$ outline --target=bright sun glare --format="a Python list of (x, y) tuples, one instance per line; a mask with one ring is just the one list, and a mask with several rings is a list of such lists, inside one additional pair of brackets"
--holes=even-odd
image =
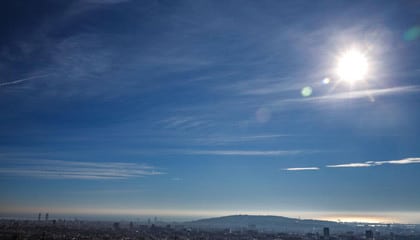
[(339, 81), (344, 81), (350, 84), (352, 84), (365, 78), (368, 70), (368, 64), (366, 56), (359, 51), (354, 49), (345, 52), (339, 58), (337, 67), (336, 72), (341, 80)]

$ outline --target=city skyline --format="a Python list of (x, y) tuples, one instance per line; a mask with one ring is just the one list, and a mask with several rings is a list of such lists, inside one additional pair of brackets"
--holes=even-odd
[(176, 1), (81, 0), (65, 1), (9, 2), (0, 12), (0, 74), (0, 216), (32, 215), (35, 219), (40, 211), (53, 214), (142, 215), (184, 219), (237, 214), (255, 214), (349, 221), (355, 219), (382, 222), (420, 223), (420, 193), (417, 189), (420, 178), (420, 67), (420, 41), (419, 4), (414, 1), (226, 1)]

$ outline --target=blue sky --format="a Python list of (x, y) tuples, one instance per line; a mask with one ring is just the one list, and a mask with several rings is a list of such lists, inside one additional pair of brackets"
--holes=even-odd
[[(382, 221), (420, 222), (420, 193), (417, 189), (420, 178), (419, 112), (420, 94), (420, 41), (419, 4), (411, 1), (166, 1), (81, 0), (63, 1), (12, 2), (1, 10), (0, 41), (0, 199), (2, 215), (31, 214), (48, 211), (53, 214), (123, 214), (196, 217), (236, 213), (273, 214), (314, 218), (376, 217)], [(366, 55), (370, 68), (364, 80), (352, 85), (339, 80), (335, 71), (339, 56), (348, 49), (358, 49)], [(301, 95), (304, 88), (311, 89), (309, 96)]]

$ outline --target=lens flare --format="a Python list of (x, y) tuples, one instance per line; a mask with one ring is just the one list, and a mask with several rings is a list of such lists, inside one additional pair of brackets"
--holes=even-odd
[(308, 97), (312, 95), (312, 88), (309, 86), (305, 86), (307, 87), (302, 88), (301, 93), (302, 96), (304, 97)]

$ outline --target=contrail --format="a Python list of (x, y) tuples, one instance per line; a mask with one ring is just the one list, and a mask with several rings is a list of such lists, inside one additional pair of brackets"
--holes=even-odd
[(28, 80), (39, 78), (42, 78), (50, 75), (52, 74), (45, 74), (43, 75), (38, 75), (29, 77), (16, 80), (13, 81), (0, 83), (0, 87), (2, 87), (12, 85), (19, 84)]

